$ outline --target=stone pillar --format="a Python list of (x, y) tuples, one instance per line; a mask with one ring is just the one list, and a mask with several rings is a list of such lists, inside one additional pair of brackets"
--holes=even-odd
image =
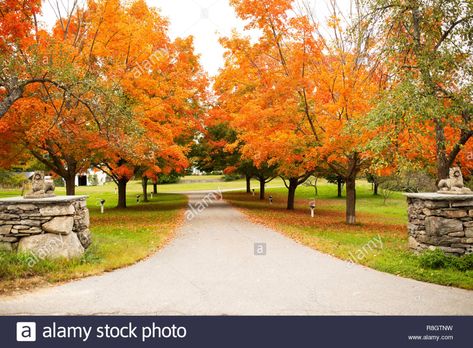
[(413, 251), (418, 252), (428, 249), (432, 250), (438, 248), (449, 254), (456, 255), (460, 255), (473, 253), (473, 195), (442, 194), (436, 193), (413, 193), (411, 194), (406, 194), (408, 203), (408, 220), (409, 246)]
[(56, 196), (47, 198), (31, 199), (19, 197), (0, 199), (0, 250), (29, 252), (40, 258), (54, 258), (59, 257), (72, 258), (81, 256), (91, 243), (89, 211), (86, 206), (86, 196)]

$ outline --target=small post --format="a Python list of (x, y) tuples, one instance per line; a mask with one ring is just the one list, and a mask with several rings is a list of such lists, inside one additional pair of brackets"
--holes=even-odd
[(153, 198), (153, 192), (150, 193), (151, 198)]
[(104, 208), (105, 200), (103, 199), (100, 200), (101, 211), (102, 215), (104, 212)]
[(140, 201), (140, 197), (142, 196), (138, 194), (136, 197), (136, 203), (139, 203)]
[(252, 195), (255, 196), (255, 189), (252, 189)]
[(315, 201), (311, 201), (309, 204), (310, 209), (311, 213), (311, 217), (314, 218), (315, 214)]
[(272, 204), (273, 202), (273, 197), (271, 194), (269, 197), (269, 203)]

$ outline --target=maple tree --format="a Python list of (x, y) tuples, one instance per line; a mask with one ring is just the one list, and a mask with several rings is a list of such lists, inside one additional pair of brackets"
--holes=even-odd
[(308, 59), (320, 54), (317, 41), (304, 33), (310, 30), (310, 24), (302, 19), (297, 21), (288, 18), (286, 12), (291, 7), (291, 1), (268, 1), (264, 2), (232, 1), (238, 14), (243, 18), (249, 20), (248, 28), (259, 28), (263, 33), (257, 43), (252, 43), (250, 38), (235, 34), (230, 38), (222, 39), (222, 43), (227, 50), (225, 67), (217, 78), (215, 85), (216, 94), (219, 96), (218, 107), (223, 108), (232, 118), (232, 124), (238, 131), (238, 142), (234, 147), (241, 146), (242, 157), (251, 160), (258, 169), (277, 167), (276, 174), (287, 178), (288, 185), (288, 209), (294, 209), (295, 190), (313, 171), (318, 163), (317, 151), (314, 151), (317, 137), (307, 136), (309, 127), (316, 126), (307, 121), (310, 105), (306, 91), (314, 87), (310, 74)]
[(356, 10), (347, 23), (342, 23), (342, 16), (336, 2), (332, 1), (331, 6), (332, 13), (328, 20), (327, 25), (332, 35), (327, 35), (322, 38), (327, 51), (322, 58), (322, 63), (316, 66), (318, 82), (317, 89), (314, 94), (317, 102), (315, 106), (314, 121), (318, 123), (322, 131), (323, 140), (319, 148), (319, 155), (328, 168), (336, 175), (339, 188), (341, 181), (345, 183), (346, 189), (346, 223), (351, 224), (356, 223), (356, 179), (361, 172), (370, 166), (375, 155), (370, 149), (370, 141), (380, 129), (370, 129), (365, 126), (368, 120), (368, 115), (376, 104), (379, 95), (385, 87), (386, 76), (383, 65), (371, 50), (376, 41), (362, 20), (362, 14), (359, 7), (355, 6)]
[(204, 117), (202, 128), (198, 133), (190, 155), (193, 161), (194, 166), (199, 170), (207, 173), (229, 171), (235, 171), (238, 163), (240, 159), (237, 151), (230, 153), (225, 150), (226, 146), (236, 141), (237, 137), (236, 131), (230, 127), (228, 121), (219, 119), (214, 114), (215, 109), (208, 113), (212, 116)]
[[(83, 117), (84, 113), (80, 108), (68, 110), (66, 116), (64, 109), (60, 112), (51, 105), (56, 106), (56, 102), (48, 103), (43, 102), (40, 98), (28, 97), (16, 103), (5, 117), (3, 121), (8, 122), (8, 128), (1, 130), (0, 134), (5, 135), (0, 142), (0, 147), (7, 151), (2, 161), (12, 164), (18, 162), (17, 153), (11, 147), (20, 147), (27, 150), (36, 159), (59, 176), (63, 178), (66, 184), (66, 194), (75, 195), (75, 177), (77, 173), (82, 172), (90, 165), (90, 159), (94, 150), (101, 143), (96, 140), (96, 133), (84, 125), (89, 120)], [(58, 116), (61, 121), (55, 121)]]
[(231, 127), (228, 116), (220, 108), (213, 108), (204, 119), (203, 127), (198, 136), (190, 154), (197, 169), (207, 173), (216, 172), (222, 172), (227, 175), (236, 174), (240, 174), (245, 177), (247, 193), (252, 193), (251, 186), (251, 179), (255, 178), (260, 181), (260, 198), (264, 200), (264, 188), (265, 184), (275, 177), (274, 170), (270, 172), (265, 168), (258, 169), (251, 160), (242, 158), (241, 150), (241, 146), (236, 148), (233, 146), (237, 139), (237, 131)]
[(216, 80), (215, 89), (219, 97), (218, 106), (232, 116), (232, 123), (239, 132), (238, 139), (241, 144), (243, 158), (250, 158), (258, 166), (276, 166), (278, 175), (284, 178), (288, 191), (287, 209), (294, 209), (295, 190), (317, 170), (328, 167), (347, 183), (347, 223), (355, 223), (356, 177), (369, 162), (370, 152), (366, 149), (370, 134), (363, 125), (363, 120), (374, 105), (372, 100), (378, 95), (382, 78), (366, 53), (370, 43), (361, 27), (356, 35), (342, 27), (335, 5), (333, 14), (328, 21), (328, 27), (335, 32), (332, 38), (321, 35), (311, 13), (296, 13), (292, 1), (266, 1), (236, 0), (231, 2), (240, 16), (249, 22), (247, 29), (259, 29), (262, 33), (255, 44), (249, 38), (236, 35), (221, 40), (227, 50), (225, 67)]
[(368, 131), (364, 126), (364, 121), (373, 106), (373, 100), (377, 95), (379, 90), (377, 82), (378, 78), (365, 63), (361, 63), (357, 53), (353, 54), (344, 51), (340, 45), (338, 55), (329, 57), (331, 63), (323, 66), (328, 70), (320, 74), (321, 86), (317, 92), (320, 96), (321, 101), (317, 119), (324, 131), (324, 140), (319, 149), (320, 156), (333, 173), (342, 178), (346, 186), (347, 204), (346, 217), (347, 223), (356, 223), (356, 179), (361, 172), (370, 165), (373, 155), (368, 148), (369, 142), (375, 132)]
[(196, 121), (203, 109), (207, 79), (194, 52), (192, 38), (177, 39), (173, 42), (167, 37), (167, 20), (155, 9), (149, 8), (144, 1), (139, 0), (126, 4), (113, 0), (90, 0), (85, 10), (75, 6), (66, 18), (59, 18), (51, 33), (35, 29), (42, 34), (38, 45), (27, 45), (32, 57), (52, 57), (45, 66), (36, 61), (31, 63), (56, 79), (42, 80), (22, 90), (21, 96), (0, 121), (0, 131), (4, 135), (0, 151), (7, 153), (19, 144), (39, 160), (65, 179), (68, 194), (74, 194), (74, 175), (92, 165), (104, 170), (118, 185), (119, 207), (126, 207), (126, 184), (136, 174), (142, 175), (145, 184), (150, 177), (154, 182), (158, 174), (184, 170), (188, 165), (186, 155)]
[[(59, 89), (68, 94), (79, 102), (87, 106), (87, 102), (79, 97), (86, 84), (87, 80), (81, 80), (83, 76), (74, 74), (75, 66), (68, 58), (60, 65), (51, 64), (53, 57), (61, 58), (58, 53), (63, 53), (58, 47), (58, 42), (52, 43), (52, 36), (38, 24), (38, 15), (41, 10), (41, 1), (8, 0), (0, 2), (0, 35), (2, 39), (0, 43), (0, 120), (15, 102), (27, 95), (30, 87), (36, 88), (38, 84), (45, 85)], [(76, 48), (80, 46), (86, 30), (83, 26), (84, 12), (78, 6), (79, 0), (73, 0), (72, 5), (67, 13), (58, 12), (57, 15), (64, 41), (66, 40), (69, 32), (75, 30), (75, 35), (72, 40)]]
[[(431, 169), (438, 180), (448, 177), (449, 167), (459, 163), (466, 174), (473, 169), (473, 163), (467, 158), (472, 149), (473, 125), (473, 78), (473, 63), (471, 59), (473, 52), (473, 4), (469, 1), (459, 0), (439, 1), (413, 0), (401, 2), (390, 0), (363, 0), (366, 21), (369, 25), (371, 33), (378, 38), (378, 44), (374, 49), (383, 59), (388, 67), (390, 87), (373, 114), (374, 122), (384, 127), (385, 135), (378, 142), (381, 153), (391, 152), (388, 158), (402, 166), (413, 166)], [(383, 151), (387, 146), (391, 147), (391, 151)]]
[(7, 111), (22, 95), (25, 87), (36, 82), (37, 75), (31, 76), (22, 76), (22, 73), (26, 72), (24, 59), (21, 56), (22, 49), (35, 43), (35, 31), (36, 15), (40, 12), (41, 4), (40, 0), (26, 2), (18, 0), (14, 1), (0, 1), (0, 63), (1, 67), (0, 74), (0, 119)]
[[(201, 100), (205, 96), (206, 78), (193, 51), (192, 38), (171, 40), (167, 36), (167, 21), (154, 9), (150, 9), (144, 1), (135, 1), (128, 7), (121, 7), (120, 1), (114, 1), (112, 7), (110, 3), (97, 3), (96, 27), (105, 26), (110, 29), (98, 36), (94, 46), (96, 59), (108, 62), (104, 72), (111, 81), (118, 81), (120, 87), (130, 102), (126, 105), (133, 121), (117, 128), (128, 130), (121, 133), (107, 131), (109, 150), (102, 152), (102, 160), (96, 164), (111, 176), (119, 187), (119, 207), (126, 207), (126, 184), (137, 171), (141, 172), (144, 185), (150, 177), (155, 180), (157, 174), (184, 170), (188, 165), (186, 154), (193, 135), (192, 131), (196, 118), (202, 110)], [(148, 193), (144, 190), (145, 199)]]
[[(7, 84), (13, 80), (21, 85), (14, 104), (8, 101), (15, 89), (5, 91), (5, 105), (10, 103), (0, 123), (1, 147), (5, 155), (2, 162), (8, 166), (18, 160), (18, 151), (11, 151), (12, 147), (18, 149), (26, 149), (39, 161), (65, 180), (67, 193), (73, 195), (75, 191), (75, 175), (86, 168), (89, 161), (92, 149), (96, 146), (95, 136), (91, 132), (94, 122), (90, 99), (93, 80), (85, 73), (87, 64), (81, 64), (80, 56), (86, 39), (85, 32), (84, 12), (74, 6), (65, 18), (59, 18), (51, 34), (38, 27), (36, 16), (39, 10), (38, 6), (31, 13), (27, 10), (34, 2), (28, 5), (24, 2), (20, 4), (13, 1), (3, 4), (18, 10), (25, 18), (14, 17), (23, 23), (22, 40), (11, 35), (7, 37), (10, 44), (2, 53), (8, 56), (9, 62), (3, 71), (2, 81)], [(15, 11), (9, 11), (2, 19), (2, 26)]]

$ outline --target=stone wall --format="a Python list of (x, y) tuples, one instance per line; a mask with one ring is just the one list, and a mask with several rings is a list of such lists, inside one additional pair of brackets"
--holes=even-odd
[(89, 212), (86, 206), (86, 196), (58, 196), (49, 198), (35, 199), (27, 199), (20, 197), (0, 199), (0, 250), (30, 252), (41, 258), (49, 257), (53, 258), (58, 257), (72, 258), (81, 256), (86, 248), (91, 244), (91, 237), (89, 229)]
[(433, 193), (419, 193), (417, 194), (407, 194), (408, 206), (408, 219), (409, 247), (417, 252), (427, 249), (433, 249), (438, 248), (449, 254), (460, 255), (473, 253), (473, 195), (453, 195)]

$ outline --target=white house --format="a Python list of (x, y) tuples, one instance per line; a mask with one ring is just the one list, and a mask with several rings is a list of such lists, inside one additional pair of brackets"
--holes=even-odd
[(108, 180), (106, 179), (108, 178), (107, 174), (102, 171), (98, 170), (91, 169), (89, 168), (86, 172), (80, 173), (76, 175), (75, 180), (75, 185), (78, 186), (101, 186), (105, 184)]

